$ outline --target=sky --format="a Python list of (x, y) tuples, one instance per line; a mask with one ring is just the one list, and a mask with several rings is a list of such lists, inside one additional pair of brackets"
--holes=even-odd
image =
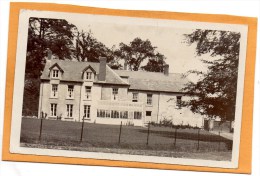
[[(197, 57), (195, 50), (195, 44), (191, 45), (186, 44), (184, 34), (190, 34), (194, 29), (190, 28), (178, 27), (180, 26), (168, 23), (168, 20), (153, 21), (151, 20), (141, 19), (126, 17), (113, 17), (105, 16), (101, 17), (97, 15), (89, 15), (76, 18), (73, 16), (67, 15), (69, 16), (63, 16), (67, 21), (77, 26), (78, 30), (88, 31), (91, 30), (95, 38), (110, 48), (114, 45), (118, 47), (119, 43), (124, 42), (122, 43), (129, 44), (134, 38), (138, 37), (144, 40), (148, 39), (151, 41), (152, 45), (157, 47), (156, 50), (162, 54), (167, 58), (165, 62), (169, 64), (169, 72), (174, 73), (184, 73), (190, 70), (194, 70), (206, 71), (206, 65), (199, 60), (204, 57), (211, 57), (209, 56)], [(167, 21), (167, 23), (163, 22)]]

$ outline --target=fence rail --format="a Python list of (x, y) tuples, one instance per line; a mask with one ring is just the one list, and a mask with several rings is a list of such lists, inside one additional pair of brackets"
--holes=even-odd
[(97, 124), (82, 122), (73, 122), (54, 120), (48, 120), (43, 118), (39, 119), (35, 119), (23, 118), (22, 123), (21, 138), (21, 142), (40, 143), (47, 145), (51, 144), (52, 145), (74, 147), (78, 147), (80, 146), (86, 149), (90, 146), (100, 148), (114, 148), (134, 150), (147, 150), (180, 151), (228, 151), (232, 149), (232, 141), (221, 136), (221, 132), (214, 134), (199, 128), (195, 129), (189, 128), (184, 129), (178, 128), (162, 127), (154, 126), (149, 123), (147, 127), (126, 126), (121, 123), (117, 125), (111, 125)]

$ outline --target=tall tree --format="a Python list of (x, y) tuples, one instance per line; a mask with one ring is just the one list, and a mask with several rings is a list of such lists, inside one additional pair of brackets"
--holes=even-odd
[(29, 19), (28, 33), (27, 52), (26, 59), (25, 80), (24, 95), (23, 110), (23, 114), (32, 115), (32, 114), (37, 115), (39, 92), (40, 79), (41, 72), (44, 68), (48, 47), (53, 53), (53, 55), (59, 59), (72, 59), (73, 37), (73, 32), (76, 28), (74, 25), (69, 23), (65, 20), (60, 19), (56, 19), (36, 18), (33, 17)]
[(90, 29), (88, 32), (80, 31), (82, 32), (77, 32), (76, 37), (76, 48), (75, 50), (76, 54), (75, 54), (78, 61), (84, 61), (95, 62), (99, 62), (99, 58), (100, 56), (107, 57), (109, 63), (112, 59), (113, 61), (113, 54), (111, 50), (102, 43), (97, 40), (93, 35)]
[(197, 55), (202, 55), (208, 53), (212, 56), (212, 59), (202, 60), (204, 63), (208, 64), (208, 70), (206, 73), (200, 72), (193, 70), (189, 73), (195, 73), (201, 75), (201, 79), (199, 79), (196, 83), (190, 82), (184, 90), (189, 94), (195, 96), (191, 100), (185, 103), (185, 105), (190, 107), (192, 111), (198, 113), (207, 115), (210, 117), (219, 116), (223, 121), (228, 120), (234, 120), (235, 114), (238, 70), (239, 55), (240, 37), (240, 33), (227, 31), (205, 30), (196, 29), (193, 33), (185, 35), (187, 40), (188, 44), (196, 43), (196, 51)]
[(44, 66), (45, 60), (45, 56), (47, 56), (47, 49), (49, 48), (55, 56), (59, 59), (71, 59), (73, 54), (71, 49), (73, 48), (73, 32), (76, 28), (74, 25), (69, 23), (65, 20), (59, 19), (55, 19), (37, 18), (31, 17), (29, 20), (28, 36), (26, 66), (26, 73), (33, 77), (37, 78), (39, 77)]
[[(140, 68), (145, 70), (148, 71), (160, 71), (161, 69), (157, 67), (161, 67), (160, 63), (162, 63), (165, 58), (163, 55), (155, 51), (156, 47), (152, 46), (151, 42), (148, 40), (143, 40), (139, 38), (136, 38), (128, 44), (129, 45), (122, 43), (119, 44), (119, 49), (114, 52), (115, 56), (121, 58), (127, 65), (129, 69), (134, 71), (138, 71)], [(148, 65), (141, 67), (141, 63), (145, 61), (145, 59), (148, 63)]]

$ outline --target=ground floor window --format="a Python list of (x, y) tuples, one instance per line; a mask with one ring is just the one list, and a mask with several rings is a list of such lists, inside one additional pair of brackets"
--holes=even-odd
[(67, 104), (67, 117), (72, 117), (73, 115), (73, 105), (71, 104)]
[(50, 116), (57, 116), (57, 104), (52, 103), (51, 105), (50, 112)]
[(112, 118), (117, 119), (115, 118), (125, 119), (129, 119), (129, 117), (131, 118), (134, 114), (134, 119), (142, 119), (142, 112), (139, 112), (135, 111), (137, 112), (129, 111), (131, 112), (126, 111), (110, 110), (112, 111), (103, 109), (97, 109), (97, 117), (100, 118)]
[(146, 111), (146, 116), (151, 116), (152, 112), (153, 111)]
[(113, 110), (111, 112), (111, 118), (119, 118), (119, 111)]
[(136, 111), (134, 113), (134, 119), (141, 119), (142, 117), (142, 112)]
[(84, 105), (84, 117), (86, 118), (90, 118), (90, 110), (91, 106), (89, 105)]
[(120, 118), (123, 119), (128, 119), (128, 111), (120, 111)]

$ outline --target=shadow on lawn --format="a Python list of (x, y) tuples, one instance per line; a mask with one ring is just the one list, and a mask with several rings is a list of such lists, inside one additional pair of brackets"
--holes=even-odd
[[(205, 142), (221, 142), (225, 143), (228, 150), (232, 150), (232, 147), (233, 141), (225, 138), (221, 136), (209, 133), (210, 134), (205, 134), (205, 131), (200, 131), (200, 133), (198, 136), (198, 130), (192, 130), (195, 132), (186, 131), (182, 129), (177, 129), (176, 136), (177, 139), (189, 140)], [(150, 131), (150, 135), (154, 135), (173, 139), (175, 136), (175, 129), (172, 129), (172, 131), (159, 131), (151, 129)], [(147, 129), (140, 129), (142, 130), (137, 130), (141, 133), (147, 133)]]

